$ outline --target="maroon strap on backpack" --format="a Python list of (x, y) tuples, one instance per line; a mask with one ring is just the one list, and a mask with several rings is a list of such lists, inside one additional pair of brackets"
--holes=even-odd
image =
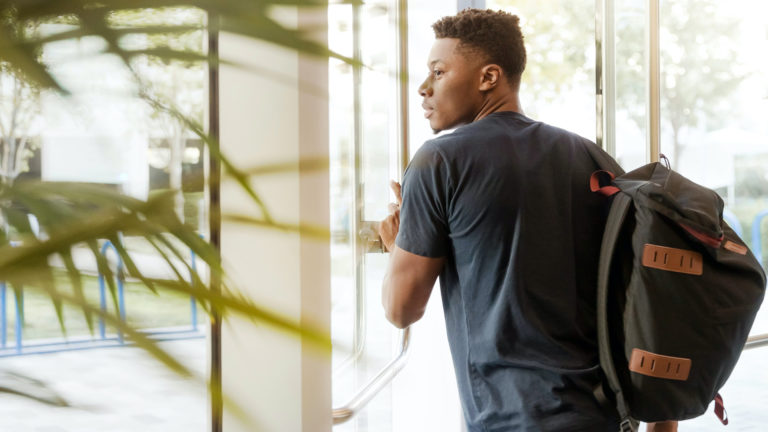
[(724, 425), (728, 425), (728, 418), (727, 413), (725, 409), (723, 400), (721, 395), (718, 393), (714, 400), (715, 404), (714, 411), (715, 414), (722, 423)]
[[(590, 177), (590, 188), (592, 192), (597, 192), (603, 195), (607, 196), (611, 196), (619, 192), (621, 190), (619, 188), (610, 184), (611, 180), (615, 179), (615, 175), (611, 172), (606, 170), (599, 170), (592, 173)], [(606, 176), (609, 177), (608, 185), (601, 186), (601, 178)]]

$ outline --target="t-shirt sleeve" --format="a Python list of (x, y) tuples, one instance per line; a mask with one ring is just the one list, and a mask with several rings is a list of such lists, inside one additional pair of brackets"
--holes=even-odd
[(450, 188), (449, 174), (445, 160), (436, 149), (432, 143), (428, 142), (418, 150), (405, 172), (402, 185), (402, 199), (399, 232), (396, 239), (396, 245), (402, 249), (417, 255), (435, 258), (447, 256), (449, 251), (449, 236), (447, 211)]

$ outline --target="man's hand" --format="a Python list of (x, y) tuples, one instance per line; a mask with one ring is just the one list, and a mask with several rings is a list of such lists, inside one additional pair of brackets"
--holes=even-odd
[(386, 251), (393, 251), (396, 237), (399, 231), (400, 215), (400, 206), (402, 202), (401, 191), (401, 185), (394, 181), (390, 181), (390, 185), (395, 195), (397, 203), (389, 203), (388, 209), (390, 214), (379, 224), (379, 235)]

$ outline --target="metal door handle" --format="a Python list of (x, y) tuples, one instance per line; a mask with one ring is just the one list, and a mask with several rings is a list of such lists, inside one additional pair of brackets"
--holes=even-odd
[(768, 345), (768, 333), (764, 333), (766, 334), (756, 335), (748, 338), (743, 350), (754, 349), (763, 346)]
[(363, 389), (354, 396), (342, 407), (333, 409), (333, 425), (344, 423), (355, 415), (399, 373), (405, 365), (409, 346), (410, 332), (410, 328), (406, 328), (400, 332), (400, 353), (382, 369)]

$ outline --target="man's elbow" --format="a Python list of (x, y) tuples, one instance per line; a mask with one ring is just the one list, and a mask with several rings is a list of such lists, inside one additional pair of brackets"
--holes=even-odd
[(388, 321), (389, 321), (396, 327), (400, 329), (404, 329), (420, 319), (424, 315), (424, 310), (412, 311), (405, 310), (389, 307), (385, 308), (385, 315)]

